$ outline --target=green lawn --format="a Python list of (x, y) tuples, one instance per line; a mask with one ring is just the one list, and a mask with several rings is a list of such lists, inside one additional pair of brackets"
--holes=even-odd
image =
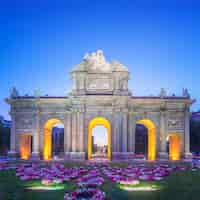
[[(106, 194), (107, 199), (120, 200), (156, 200), (162, 199), (163, 200), (200, 200), (200, 171), (187, 171), (181, 172), (174, 173), (168, 177), (164, 178), (162, 181), (154, 182), (142, 182), (139, 186), (151, 186), (152, 184), (160, 190), (154, 191), (127, 191), (121, 188), (118, 184), (114, 184), (107, 180), (106, 181), (101, 188)], [(65, 191), (70, 191), (75, 190), (76, 186), (74, 182), (69, 182), (62, 185), (63, 189), (59, 190), (47, 191), (32, 191), (25, 189), (28, 187), (40, 185), (40, 181), (21, 181), (15, 176), (15, 172), (12, 170), (0, 172), (0, 200), (62, 200), (64, 196)], [(71, 166), (71, 164), (68, 165)]]

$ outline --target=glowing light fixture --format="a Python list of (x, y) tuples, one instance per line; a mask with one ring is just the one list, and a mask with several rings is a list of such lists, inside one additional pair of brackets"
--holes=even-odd
[(25, 189), (32, 190), (63, 190), (64, 189), (64, 185), (60, 185), (62, 186), (36, 186), (28, 187)]
[(140, 186), (132, 187), (123, 185), (119, 185), (119, 188), (127, 191), (155, 191), (160, 190), (160, 187), (153, 185)]

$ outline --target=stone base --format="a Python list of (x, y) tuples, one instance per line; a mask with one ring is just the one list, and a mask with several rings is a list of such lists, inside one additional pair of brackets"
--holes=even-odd
[(193, 155), (192, 157), (192, 153), (188, 152), (189, 153), (185, 153), (184, 156), (185, 159), (192, 159)]
[(12, 158), (17, 158), (18, 157), (18, 153), (16, 151), (12, 151), (12, 150), (8, 152), (8, 157), (14, 159)]
[(85, 152), (65, 152), (65, 160), (77, 160), (81, 161), (85, 160)]
[(38, 152), (32, 152), (31, 156), (31, 160), (40, 160), (40, 153)]
[(112, 152), (112, 160), (129, 160), (134, 159), (134, 153), (132, 152)]
[(162, 160), (169, 160), (169, 156), (167, 152), (159, 152), (158, 155), (159, 159)]

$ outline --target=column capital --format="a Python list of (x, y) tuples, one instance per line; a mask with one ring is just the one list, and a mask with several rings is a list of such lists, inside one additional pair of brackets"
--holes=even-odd
[(160, 110), (160, 115), (162, 116), (166, 116), (168, 112), (167, 110)]
[(129, 111), (128, 114), (129, 112), (129, 116), (135, 117), (139, 114), (137, 112), (133, 111)]
[(128, 108), (122, 108), (121, 110), (123, 114), (128, 114), (129, 111)]
[(189, 104), (185, 104), (184, 111), (186, 112), (190, 112), (190, 105)]

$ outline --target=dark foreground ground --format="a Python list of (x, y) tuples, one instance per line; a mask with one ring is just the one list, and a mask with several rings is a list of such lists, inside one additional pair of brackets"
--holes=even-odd
[[(160, 181), (153, 182), (147, 181), (140, 183), (140, 186), (149, 186), (153, 185), (159, 190), (153, 191), (127, 191), (123, 189), (119, 185), (108, 180), (100, 187), (106, 194), (106, 199), (119, 200), (160, 200), (200, 200), (200, 170), (196, 171), (184, 171), (176, 172), (167, 177)], [(7, 171), (0, 171), (0, 200), (63, 200), (66, 191), (72, 191), (77, 188), (73, 181), (66, 183), (62, 185), (63, 188), (58, 190), (32, 191), (25, 189), (28, 187), (42, 184), (38, 181), (20, 181), (15, 175), (15, 170), (9, 170)], [(81, 163), (73, 163), (68, 166), (74, 165), (77, 166)], [(120, 166), (117, 163), (113, 165)]]

